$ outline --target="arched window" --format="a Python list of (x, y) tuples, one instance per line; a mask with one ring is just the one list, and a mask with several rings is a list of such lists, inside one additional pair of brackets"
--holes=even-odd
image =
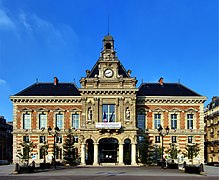
[(111, 49), (111, 44), (110, 43), (106, 43), (106, 49)]

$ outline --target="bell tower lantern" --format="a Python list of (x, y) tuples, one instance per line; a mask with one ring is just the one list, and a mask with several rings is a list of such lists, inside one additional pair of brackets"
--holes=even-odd
[(114, 40), (112, 36), (108, 34), (108, 35), (105, 36), (103, 40), (103, 51), (101, 53), (101, 58), (103, 58), (103, 60), (110, 61), (115, 60), (115, 55), (116, 53), (114, 49)]

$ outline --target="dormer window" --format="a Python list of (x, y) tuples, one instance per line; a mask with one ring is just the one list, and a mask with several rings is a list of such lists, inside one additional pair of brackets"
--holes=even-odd
[(111, 49), (111, 44), (110, 43), (106, 43), (106, 46), (105, 44), (106, 49)]

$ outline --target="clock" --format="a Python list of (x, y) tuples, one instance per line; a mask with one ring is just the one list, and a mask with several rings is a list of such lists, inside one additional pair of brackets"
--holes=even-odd
[(113, 75), (113, 70), (111, 69), (107, 69), (104, 71), (104, 75), (108, 78), (112, 77)]

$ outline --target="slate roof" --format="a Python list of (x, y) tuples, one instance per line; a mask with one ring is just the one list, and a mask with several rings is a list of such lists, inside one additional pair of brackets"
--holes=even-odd
[[(130, 77), (129, 76), (126, 71), (122, 64), (119, 62), (118, 67), (118, 71), (119, 75), (123, 75), (124, 78)], [(98, 66), (99, 62), (97, 62), (92, 69), (90, 75), (89, 74), (88, 78), (94, 78), (96, 74), (97, 76), (99, 73)]]
[(18, 93), (13, 96), (80, 96), (80, 93), (74, 83), (59, 83), (56, 85), (53, 84), (55, 83), (36, 83), (30, 86)]
[(183, 84), (175, 83), (163, 83), (163, 85), (162, 85), (158, 83), (142, 83), (139, 88), (139, 90), (137, 94), (137, 96), (202, 96), (197, 93), (182, 85)]

